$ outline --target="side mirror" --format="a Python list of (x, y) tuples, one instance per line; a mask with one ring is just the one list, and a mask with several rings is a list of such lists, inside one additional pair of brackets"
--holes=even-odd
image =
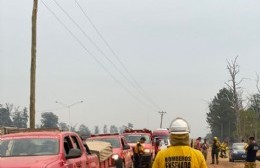
[(77, 149), (72, 148), (74, 149), (70, 149), (68, 155), (67, 154), (66, 159), (76, 158), (81, 157), (82, 153), (81, 150)]
[(130, 149), (130, 147), (127, 143), (123, 148), (125, 150)]

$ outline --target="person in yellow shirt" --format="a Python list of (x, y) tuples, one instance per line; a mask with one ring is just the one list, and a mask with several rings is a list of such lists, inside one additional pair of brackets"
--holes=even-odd
[(145, 137), (141, 137), (139, 141), (139, 143), (138, 141), (134, 148), (134, 158), (133, 163), (134, 161), (134, 168), (141, 168), (141, 162), (142, 156), (145, 152), (144, 153), (144, 148), (143, 144), (146, 140), (146, 138)]
[(169, 168), (175, 167), (196, 168), (207, 168), (206, 162), (201, 152), (201, 151), (191, 148), (189, 144), (189, 138), (190, 128), (186, 120), (183, 119), (178, 117), (171, 122), (169, 129), (170, 133), (169, 138), (170, 136), (170, 142), (171, 146), (166, 149), (162, 150), (157, 154), (152, 166), (152, 168)]

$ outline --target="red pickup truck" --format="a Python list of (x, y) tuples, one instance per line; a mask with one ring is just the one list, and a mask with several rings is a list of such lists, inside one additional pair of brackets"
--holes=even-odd
[[(84, 146), (82, 141), (78, 135), (73, 132), (49, 131), (40, 131), (35, 129), (30, 131), (22, 130), (24, 132), (7, 134), (0, 137), (0, 168), (23, 168), (25, 167), (38, 168), (93, 168), (108, 167), (108, 163), (106, 164), (100, 162), (96, 154), (89, 154)], [(106, 162), (108, 162), (108, 158)], [(112, 156), (112, 149), (111, 154)]]
[(112, 164), (112, 166), (114, 166), (117, 168), (132, 168), (133, 163), (132, 160), (132, 150), (126, 141), (124, 136), (120, 135), (117, 133), (113, 134), (105, 134), (91, 135), (91, 137), (87, 139), (87, 143), (89, 141), (102, 141), (107, 142), (111, 144), (113, 149)]
[(152, 163), (152, 159), (153, 160), (155, 156), (155, 152), (154, 145), (152, 137), (152, 131), (144, 128), (145, 129), (126, 129), (122, 134), (126, 139), (127, 143), (133, 148), (140, 139), (141, 137), (145, 137), (146, 139), (145, 143), (143, 144), (144, 146), (144, 150), (145, 154), (143, 155), (142, 156), (142, 165), (148, 168), (151, 167)]

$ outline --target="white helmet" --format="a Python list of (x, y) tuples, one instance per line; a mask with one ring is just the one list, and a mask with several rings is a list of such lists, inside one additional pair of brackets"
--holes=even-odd
[(186, 120), (182, 119), (184, 118), (177, 117), (176, 119), (172, 120), (172, 121), (169, 128), (169, 132), (172, 134), (185, 134), (190, 133), (190, 128)]

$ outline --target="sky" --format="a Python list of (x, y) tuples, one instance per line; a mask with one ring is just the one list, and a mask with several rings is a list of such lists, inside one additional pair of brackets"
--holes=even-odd
[[(156, 129), (160, 127), (160, 110), (165, 112), (162, 125), (166, 129), (175, 117), (182, 117), (187, 120), (191, 128), (191, 137), (203, 136), (209, 131), (205, 116), (208, 111), (208, 104), (229, 79), (227, 67), (227, 61), (233, 60), (238, 56), (237, 61), (240, 67), (239, 78), (247, 78), (241, 85), (244, 90), (244, 98), (256, 92), (256, 73), (260, 74), (260, 1), (256, 0), (245, 1), (241, 0), (232, 1), (220, 0), (189, 0), (185, 1), (175, 0), (108, 0), (55, 0), (39, 0), (38, 9), (37, 32), (36, 104), (36, 124), (40, 124), (41, 113), (50, 111), (59, 117), (59, 122), (66, 122), (76, 126), (84, 124), (93, 131), (96, 125), (101, 128), (106, 124), (120, 126), (132, 123), (135, 128), (143, 128)], [(29, 107), (31, 46), (31, 30), (32, 0), (0, 0), (0, 104), (10, 103), (22, 107)], [(72, 105), (69, 109), (55, 101), (68, 105)]]

